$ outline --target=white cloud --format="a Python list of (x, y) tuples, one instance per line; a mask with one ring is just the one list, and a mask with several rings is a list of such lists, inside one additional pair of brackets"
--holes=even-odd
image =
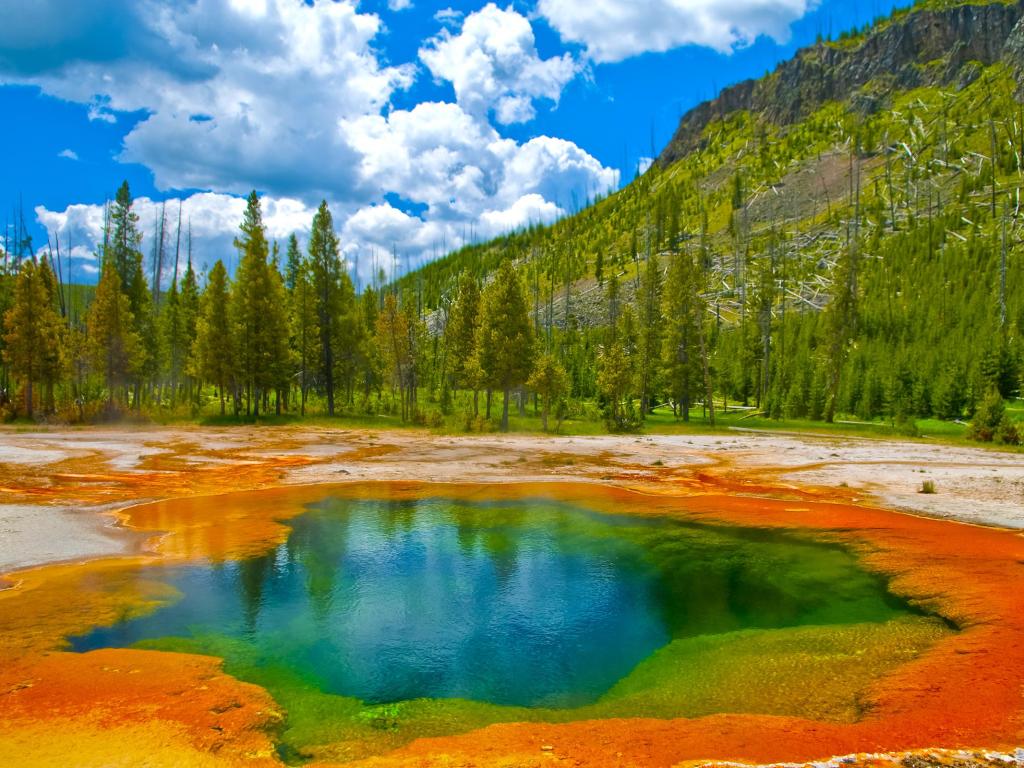
[(412, 8), (413, 6), (412, 0), (388, 0), (388, 8), (393, 12), (398, 12)]
[(384, 268), (390, 275), (394, 270), (404, 271), (442, 253), (445, 246), (456, 247), (463, 243), (452, 227), (433, 221), (428, 221), (400, 210), (386, 203), (365, 207), (354, 213), (346, 222), (341, 232), (340, 239), (343, 252), (364, 281), (372, 275), (375, 266)]
[(457, 25), (465, 14), (461, 11), (448, 7), (437, 11), (434, 15), (434, 19), (444, 25)]
[(817, 4), (817, 0), (648, 0), (539, 0), (537, 10), (565, 40), (584, 45), (590, 58), (597, 63), (616, 62), (645, 52), (663, 52), (680, 46), (694, 44), (726, 53), (753, 42), (759, 36), (766, 35), (780, 42), (788, 40), (792, 23), (804, 15)]
[(524, 195), (507, 208), (503, 210), (487, 210), (480, 216), (485, 231), (481, 234), (491, 237), (518, 229), (533, 224), (547, 224), (564, 214), (564, 210), (535, 192)]
[(74, 161), (80, 160), (76, 152), (69, 148), (65, 148), (58, 153), (58, 157), (68, 159)]
[[(121, 159), (149, 166), (160, 189), (200, 188), (243, 193), (254, 186), (276, 195), (359, 197), (349, 170), (357, 160), (338, 127), (339, 120), (380, 112), (395, 91), (412, 83), (414, 67), (382, 66), (371, 43), (382, 27), (378, 16), (357, 11), (355, 0), (307, 4), (293, 0), (195, 0), (186, 4), (161, 0), (99, 0), (95, 3), (52, 2), (36, 4), (27, 12), (19, 0), (0, 0), (0, 16), (22, 20), (14, 26), (35, 41), (31, 49), (9, 29), (0, 33), (0, 82), (34, 83), (50, 94), (87, 105), (91, 119), (114, 120), (115, 112), (145, 110), (149, 113), (126, 135)], [(65, 12), (79, 20), (81, 29), (70, 27), (59, 17)], [(84, 35), (100, 36), (106, 48)], [(80, 6), (93, 7), (92, 16)]]
[(381, 184), (381, 191), (400, 190), (407, 199), (427, 205), (429, 218), (444, 221), (475, 222), (485, 211), (506, 210), (525, 195), (535, 193), (559, 207), (575, 198), (578, 202), (618, 186), (618, 172), (608, 168), (571, 142), (543, 135), (522, 144), (502, 137), (490, 125), (480, 122), (456, 104), (426, 102), (410, 110), (395, 110), (388, 116), (366, 117), (345, 127), (363, 159), (360, 168), (363, 184)]
[[(150, 270), (155, 228), (162, 209), (166, 212), (166, 245), (169, 261), (165, 266), (164, 280), (168, 282), (173, 271), (173, 261), (176, 245), (178, 208), (181, 203), (182, 223), (179, 271), (184, 272), (187, 256), (187, 233), (191, 226), (194, 264), (197, 269), (211, 266), (220, 258), (230, 268), (237, 263), (237, 252), (233, 245), (245, 207), (245, 200), (237, 196), (215, 193), (198, 193), (182, 199), (174, 198), (159, 202), (143, 196), (134, 200), (133, 209), (139, 216), (139, 226), (143, 236), (142, 251)], [(35, 210), (37, 219), (54, 241), (59, 237), (62, 248), (73, 247), (72, 269), (80, 276), (91, 277), (98, 273), (97, 254), (103, 243), (104, 206), (91, 204), (73, 204), (60, 211), (38, 206)], [(308, 231), (314, 212), (312, 208), (295, 199), (264, 197), (261, 202), (268, 238), (279, 241), (283, 248), (285, 239), (293, 232), (304, 233)]]
[[(183, 201), (183, 216), (191, 218), (197, 264), (236, 259), (231, 243), (241, 218), (242, 195), (254, 187), (264, 192), (264, 211), (271, 237), (282, 240), (293, 231), (305, 232), (320, 198), (329, 200), (346, 252), (354, 258), (396, 248), (409, 263), (419, 263), (462, 244), (561, 215), (595, 194), (618, 186), (618, 174), (571, 142), (543, 135), (521, 143), (502, 136), (490, 122), (517, 123), (532, 119), (537, 100), (556, 101), (579, 67), (570, 55), (541, 59), (528, 19), (492, 4), (466, 17), (448, 8), (435, 17), (459, 27), (429, 40), (419, 53), (434, 75), (452, 81), (458, 103), (425, 102), (409, 109), (392, 109), (392, 94), (412, 83), (416, 66), (383, 64), (374, 45), (382, 26), (377, 15), (360, 12), (357, 0), (321, 0), (312, 5), (295, 0), (91, 0), (90, 4), (59, 0), (25, 5), (19, 0), (0, 0), (0, 16), (13, 22), (0, 28), (0, 83), (35, 83), (47, 93), (83, 104), (91, 119), (115, 121), (126, 111), (145, 111), (125, 138), (121, 159), (150, 167), (159, 189), (201, 189)], [(73, 204), (62, 211), (36, 209), (40, 223), (76, 243), (77, 266), (96, 271), (90, 254), (102, 240), (102, 206)], [(156, 204), (144, 197), (136, 203), (150, 249)], [(177, 197), (167, 202), (169, 215), (177, 210)]]
[(491, 2), (481, 10), (467, 15), (457, 35), (446, 29), (420, 49), (420, 57), (435, 77), (452, 83), (458, 103), (471, 114), (485, 116), (492, 110), (498, 122), (504, 124), (527, 122), (535, 117), (534, 100), (545, 99), (557, 103), (566, 84), (575, 77), (579, 69), (571, 54), (541, 60), (536, 48), (534, 34), (529, 21), (513, 9), (501, 10)]

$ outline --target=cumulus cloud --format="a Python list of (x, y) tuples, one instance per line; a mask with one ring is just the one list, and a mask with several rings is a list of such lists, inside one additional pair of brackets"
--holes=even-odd
[(393, 12), (397, 12), (409, 9), (413, 7), (413, 4), (411, 0), (388, 0), (388, 8)]
[(425, 102), (410, 110), (395, 110), (388, 116), (365, 117), (345, 127), (363, 158), (359, 168), (363, 184), (380, 184), (382, 190), (400, 189), (408, 199), (426, 204), (431, 219), (473, 221), (486, 211), (505, 210), (525, 195), (536, 194), (555, 204), (606, 192), (618, 185), (618, 172), (608, 168), (570, 141), (541, 136), (521, 144), (500, 136), (493, 127), (476, 119), (457, 104)]
[(75, 161), (79, 160), (79, 157), (75, 151), (69, 148), (65, 148), (58, 153), (58, 157), (70, 160)]
[(597, 63), (616, 62), (645, 52), (662, 52), (684, 45), (704, 46), (725, 53), (751, 43), (760, 36), (766, 35), (780, 42), (788, 41), (791, 24), (816, 5), (817, 0), (733, 0), (729, 3), (718, 0), (589, 0), (583, 3), (573, 0), (538, 0), (537, 12), (566, 40), (584, 45), (590, 58)]
[(466, 16), (457, 35), (446, 28), (419, 50), (419, 55), (435, 78), (452, 82), (458, 104), (474, 115), (486, 115), (491, 109), (500, 124), (526, 123), (535, 116), (534, 100), (544, 99), (557, 103), (566, 84), (577, 75), (578, 65), (570, 54), (542, 59), (537, 52), (533, 30), (528, 19), (511, 8), (503, 10), (491, 2), (481, 9)]
[(201, 188), (242, 193), (254, 186), (278, 195), (313, 196), (348, 193), (356, 196), (348, 170), (356, 159), (338, 128), (339, 119), (380, 112), (395, 91), (411, 84), (414, 68), (381, 65), (371, 43), (382, 27), (378, 16), (358, 11), (354, 0), (309, 4), (288, 0), (196, 0), (187, 4), (161, 0), (99, 0), (93, 3), (54, 2), (25, 4), (15, 0), (0, 0), (0, 15), (15, 22), (0, 30), (0, 82), (32, 82), (51, 95), (88, 105), (92, 119), (114, 119), (115, 112), (144, 110), (148, 113), (126, 136), (121, 159), (149, 166), (160, 189)]
[[(0, 16), (12, 22), (0, 26), (0, 83), (35, 84), (48, 94), (83, 104), (92, 120), (117, 121), (128, 111), (142, 114), (127, 132), (119, 159), (151, 168), (159, 190), (209, 190), (183, 199), (183, 217), (191, 219), (197, 264), (235, 258), (231, 244), (242, 213), (242, 195), (254, 187), (262, 191), (270, 236), (283, 240), (292, 231), (304, 232), (321, 197), (330, 201), (346, 253), (362, 266), (370, 253), (400, 251), (408, 264), (420, 263), (464, 243), (563, 215), (585, 198), (618, 186), (618, 174), (571, 142), (543, 135), (523, 142), (503, 137), (494, 126), (532, 120), (538, 101), (556, 102), (580, 67), (570, 55), (540, 58), (529, 19), (491, 3), (467, 16), (448, 8), (435, 16), (449, 28), (425, 43), (418, 54), (434, 77), (452, 82), (456, 103), (425, 102), (409, 109), (393, 109), (391, 97), (414, 82), (417, 64), (385, 64), (374, 44), (383, 24), (355, 0), (189, 0), (94, 0), (88, 4), (63, 0), (24, 4), (18, 0), (0, 0)], [(39, 223), (75, 243), (77, 264), (85, 273), (97, 267), (91, 255), (102, 239), (102, 206), (72, 204), (61, 211), (37, 208)], [(149, 243), (157, 204), (145, 197), (137, 203)], [(409, 0), (391, 0), (391, 9), (409, 5)], [(176, 216), (178, 197), (167, 203)]]
[[(166, 246), (174, 256), (178, 212), (180, 203), (182, 220), (180, 271), (184, 271), (187, 255), (187, 235), (191, 228), (193, 262), (198, 271), (210, 266), (219, 259), (230, 266), (237, 262), (237, 254), (233, 244), (245, 207), (245, 200), (236, 196), (218, 193), (197, 193), (187, 197), (156, 201), (146, 197), (136, 198), (133, 208), (139, 217), (139, 226), (143, 236), (142, 249), (148, 266), (155, 238), (154, 231), (162, 211), (166, 211)], [(98, 253), (103, 242), (104, 206), (92, 204), (72, 204), (61, 210), (51, 210), (41, 205), (35, 208), (37, 219), (50, 236), (52, 242), (59, 238), (63, 248), (73, 247), (72, 269), (82, 278), (93, 278), (98, 272)], [(282, 242), (293, 232), (301, 234), (308, 232), (315, 210), (296, 199), (264, 197), (262, 204), (268, 238)], [(165, 281), (169, 281), (173, 268), (173, 262), (166, 265)]]
[(529, 224), (548, 224), (564, 213), (563, 209), (536, 193), (530, 193), (522, 196), (508, 207), (503, 210), (490, 210), (483, 212), (480, 218), (487, 237), (517, 229)]
[(434, 14), (434, 19), (444, 25), (457, 25), (464, 16), (464, 12), (449, 7), (447, 7), (438, 11)]

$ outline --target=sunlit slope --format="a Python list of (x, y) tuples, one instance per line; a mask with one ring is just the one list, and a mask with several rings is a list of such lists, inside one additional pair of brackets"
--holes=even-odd
[[(673, 253), (689, 253), (704, 269), (704, 295), (713, 323), (713, 361), (717, 390), (733, 399), (756, 399), (772, 414), (820, 418), (826, 390), (824, 309), (830, 303), (841, 262), (856, 252), (856, 310), (837, 403), (839, 410), (868, 418), (891, 413), (959, 418), (993, 385), (1006, 397), (1018, 391), (1024, 314), (1020, 210), (1024, 109), (1018, 98), (1019, 66), (1024, 60), (1024, 9), (1021, 4), (926, 2), (862, 30), (806, 49), (764, 78), (731, 88), (687, 115), (657, 164), (626, 188), (557, 223), (465, 249), (402, 279), (428, 307), (442, 307), (464, 269), (485, 276), (504, 258), (514, 258), (526, 275), (538, 322), (578, 355), (593, 355), (607, 317), (606, 283), (612, 274), (620, 276), (623, 301), (633, 302), (638, 276), (650, 254), (666, 263)], [(569, 363), (576, 393), (587, 396), (587, 383), (573, 372), (589, 366)]]

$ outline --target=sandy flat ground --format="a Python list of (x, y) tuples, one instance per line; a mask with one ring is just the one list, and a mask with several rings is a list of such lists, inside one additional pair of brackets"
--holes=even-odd
[[(84, 559), (123, 552), (139, 545), (137, 537), (117, 527), (110, 511), (139, 501), (292, 484), (329, 483), (368, 480), (412, 480), (446, 482), (559, 481), (596, 481), (637, 488), (684, 493), (710, 478), (733, 493), (816, 492), (818, 498), (845, 500), (986, 525), (1024, 529), (1024, 455), (924, 443), (739, 431), (718, 435), (547, 437), (519, 435), (439, 436), (408, 430), (379, 431), (309, 428), (241, 428), (100, 428), (88, 430), (0, 431), (0, 573), (53, 561)], [(936, 494), (918, 493), (924, 480), (935, 482)]]

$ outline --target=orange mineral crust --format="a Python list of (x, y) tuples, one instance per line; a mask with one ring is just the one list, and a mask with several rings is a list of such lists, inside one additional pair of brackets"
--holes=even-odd
[[(65, 637), (174, 598), (160, 584), (139, 579), (153, 560), (234, 559), (267, 550), (287, 538), (286, 520), (328, 493), (351, 497), (421, 498), (436, 495), (466, 499), (548, 495), (617, 513), (664, 514), (733, 525), (802, 529), (855, 547), (868, 567), (890, 577), (893, 591), (942, 615), (962, 630), (873, 684), (863, 695), (864, 717), (848, 724), (769, 716), (723, 714), (691, 720), (616, 719), (555, 724), (500, 724), (452, 737), (422, 739), (357, 765), (531, 766), (535, 765), (668, 766), (695, 760), (804, 761), (840, 754), (956, 747), (1011, 748), (1024, 742), (1024, 542), (1015, 532), (928, 519), (845, 503), (826, 503), (818, 491), (776, 487), (787, 499), (724, 494), (723, 483), (708, 475), (702, 488), (661, 483), (653, 494), (585, 483), (468, 485), (393, 483), (292, 487), (139, 505), (122, 512), (125, 525), (151, 534), (146, 555), (35, 569), (18, 574), (16, 586), (0, 595), (0, 765), (276, 765), (271, 736), (283, 715), (264, 690), (224, 675), (216, 659), (139, 650), (105, 650), (76, 655), (62, 651)], [(757, 493), (769, 491), (771, 481), (758, 480)]]

